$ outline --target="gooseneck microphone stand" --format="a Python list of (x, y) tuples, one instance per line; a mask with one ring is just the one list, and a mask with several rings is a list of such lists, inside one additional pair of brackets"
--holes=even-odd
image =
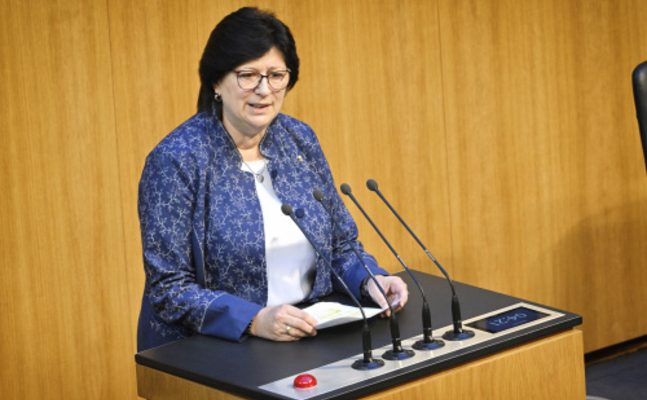
[(452, 280), (444, 269), (403, 220), (381, 193), (378, 188), (377, 182), (370, 178), (367, 182), (368, 189), (376, 193), (388, 207), (423, 249), (439, 269), (445, 277), (450, 286), (452, 293), (452, 308), (453, 330), (446, 332), (443, 336), (444, 340), (455, 341), (465, 340), (475, 336), (473, 331), (463, 329), (461, 313), (459, 300), (454, 287)]
[(417, 350), (434, 350), (442, 347), (446, 344), (441, 340), (433, 339), (432, 332), (432, 323), (430, 307), (423, 289), (418, 280), (404, 262), (364, 210), (352, 193), (349, 185), (345, 183), (340, 186), (341, 192), (351, 198), (351, 199), (359, 209), (372, 226), (401, 264), (411, 277), (417, 286), (421, 294), (423, 300), (422, 311), (423, 335), (423, 339), (415, 342), (412, 347)]
[(341, 227), (329, 208), (323, 201), (324, 197), (323, 192), (318, 189), (314, 191), (313, 196), (324, 208), (337, 228), (342, 234), (350, 247), (360, 262), (364, 267), (375, 284), (385, 299), (390, 311), (390, 320), (391, 336), (393, 345), (393, 349), (386, 352), (381, 357), (388, 360), (401, 360), (413, 357), (416, 353), (411, 350), (406, 350), (402, 349), (399, 327), (395, 313), (392, 306), (391, 302), (372, 272), (368, 267), (353, 245), (345, 231)]
[(320, 253), (314, 242), (294, 216), (292, 207), (288, 204), (283, 204), (281, 209), (284, 214), (290, 217), (301, 231), (328, 268), (337, 279), (350, 297), (360, 310), (364, 322), (362, 334), (363, 356), (363, 360), (357, 360), (352, 364), (352, 368), (359, 370), (370, 370), (379, 368), (384, 366), (384, 361), (379, 359), (373, 359), (372, 354), (372, 348), (370, 331), (365, 313), (362, 306), (339, 275), (332, 267), (328, 260)]

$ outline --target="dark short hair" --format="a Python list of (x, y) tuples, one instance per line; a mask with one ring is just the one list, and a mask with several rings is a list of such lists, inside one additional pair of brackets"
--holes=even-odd
[(275, 47), (283, 54), (287, 68), (291, 71), (287, 91), (297, 83), (299, 70), (299, 60), (296, 50), (295, 42), (289, 28), (269, 11), (263, 11), (256, 8), (244, 7), (228, 15), (216, 25), (211, 34), (200, 60), (199, 71), (201, 85), (198, 101), (198, 112), (203, 111), (211, 112), (219, 104), (215, 102), (213, 85), (220, 82), (226, 75), (240, 65), (259, 58)]

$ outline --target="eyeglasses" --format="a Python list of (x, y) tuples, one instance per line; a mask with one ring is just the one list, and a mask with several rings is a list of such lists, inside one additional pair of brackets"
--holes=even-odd
[(244, 90), (254, 90), (259, 86), (263, 78), (267, 78), (268, 85), (272, 90), (277, 91), (284, 89), (288, 86), (290, 79), (290, 69), (272, 71), (267, 74), (262, 74), (255, 70), (249, 69), (251, 70), (244, 70), (234, 71), (237, 75), (237, 81), (240, 88)]

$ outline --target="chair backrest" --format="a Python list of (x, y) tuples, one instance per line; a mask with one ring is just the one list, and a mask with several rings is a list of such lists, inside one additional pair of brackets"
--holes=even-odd
[(632, 75), (633, 83), (633, 88), (638, 121), (644, 156), (647, 168), (647, 61), (638, 65), (634, 70)]

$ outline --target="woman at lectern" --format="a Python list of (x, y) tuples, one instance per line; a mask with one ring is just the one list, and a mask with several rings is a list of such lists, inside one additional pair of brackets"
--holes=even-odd
[(243, 8), (225, 17), (213, 30), (201, 58), (199, 70), (201, 81), (197, 113), (165, 137), (147, 157), (139, 188), (139, 209), (146, 279), (138, 331), (138, 347), (140, 351), (198, 333), (239, 341), (250, 335), (278, 341), (287, 341), (315, 335), (316, 320), (294, 305), (303, 302), (313, 302), (341, 287), (293, 221), (281, 212), (282, 203), (289, 203), (300, 223), (356, 296), (371, 298), (381, 306), (387, 304), (345, 239), (334, 226), (325, 209), (313, 197), (313, 190), (320, 189), (324, 194), (324, 200), (388, 295), (402, 299), (396, 310), (407, 301), (407, 287), (400, 278), (389, 276), (363, 248), (357, 237), (357, 228), (336, 190), (328, 164), (316, 137), (309, 125), (279, 113), (285, 97), (298, 81), (300, 63), (290, 29), (271, 14), (254, 8)]

